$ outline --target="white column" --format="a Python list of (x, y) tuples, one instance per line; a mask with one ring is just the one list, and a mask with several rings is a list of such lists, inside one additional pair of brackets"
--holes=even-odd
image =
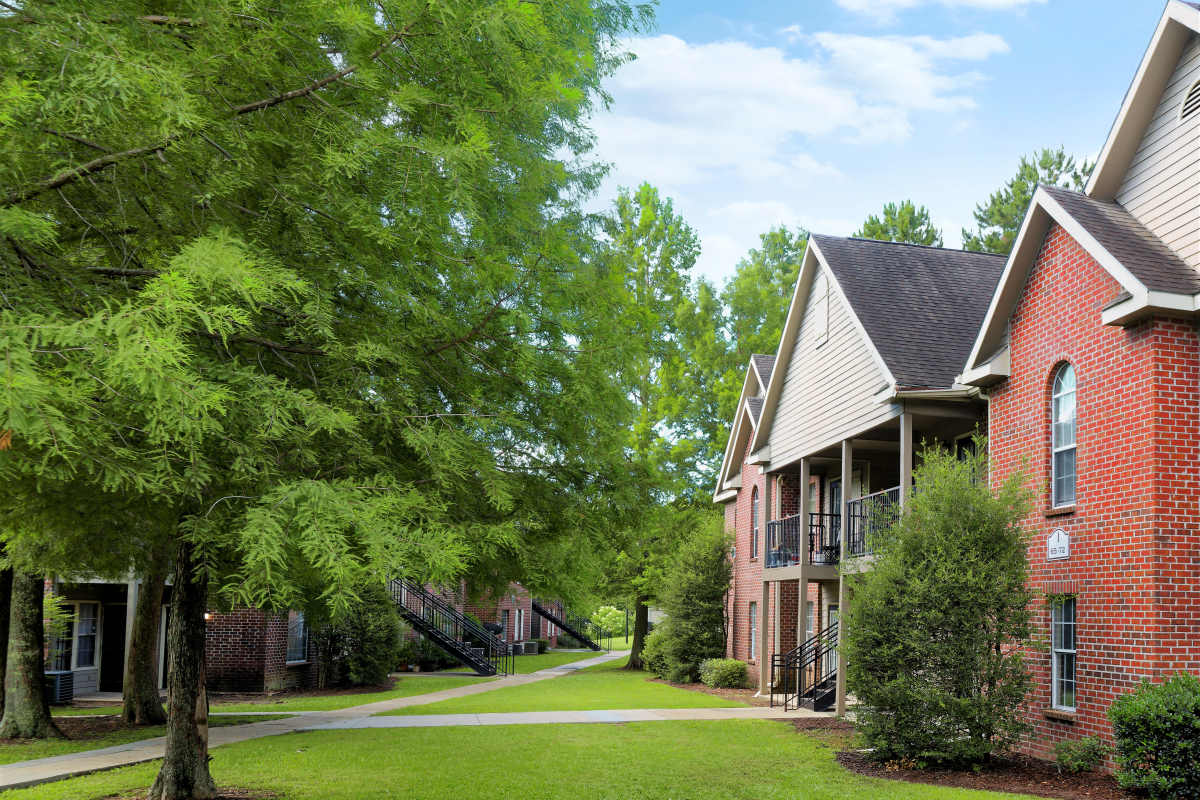
[(762, 595), (758, 611), (759, 615), (758, 630), (758, 653), (760, 677), (759, 686), (759, 695), (770, 693), (770, 666), (768, 662), (768, 645), (766, 633), (769, 618), (770, 592), (770, 582), (765, 580), (762, 583)]
[(809, 507), (809, 485), (811, 477), (811, 465), (808, 458), (801, 458), (799, 465), (800, 472), (798, 492), (799, 540), (796, 544), (801, 549), (800, 563), (806, 565), (810, 563), (810, 555), (808, 546), (809, 514), (814, 510)]
[(913, 425), (911, 413), (905, 412), (900, 415), (900, 504), (902, 509), (907, 506), (908, 498), (912, 485), (913, 453)]
[[(846, 712), (846, 665), (844, 639), (847, 596), (846, 575), (844, 569), (839, 568), (839, 607), (838, 611), (839, 625), (837, 639), (838, 672), (836, 678), (836, 713), (842, 717)], [(842, 444), (841, 469), (840, 536), (841, 557), (839, 562), (842, 568), (845, 564), (849, 524), (848, 505), (850, 498), (852, 475), (853, 447), (851, 440), (844, 440)]]

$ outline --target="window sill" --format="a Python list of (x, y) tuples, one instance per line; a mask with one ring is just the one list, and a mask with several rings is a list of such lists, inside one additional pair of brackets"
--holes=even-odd
[(285, 667), (304, 666), (310, 663), (306, 658), (301, 660), (290, 661), (285, 661)]
[(1071, 515), (1075, 513), (1076, 509), (1075, 503), (1073, 504), (1055, 507), (1046, 508), (1043, 515), (1047, 518), (1050, 518)]
[(1077, 712), (1053, 708), (1048, 708), (1044, 710), (1045, 718), (1062, 722), (1073, 723), (1076, 721)]

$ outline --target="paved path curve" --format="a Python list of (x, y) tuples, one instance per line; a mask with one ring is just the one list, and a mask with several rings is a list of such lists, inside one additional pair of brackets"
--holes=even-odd
[[(620, 651), (527, 674), (511, 675), (492, 681), (413, 696), (369, 703), (338, 710), (314, 712), (258, 712), (266, 714), (293, 713), (292, 717), (210, 729), (210, 749), (227, 744), (298, 731), (417, 727), (573, 723), (614, 723), (638, 721), (795, 718), (813, 713), (756, 707), (738, 708), (650, 709), (397, 716), (376, 717), (372, 715), (407, 707), (427, 704), (555, 678), (583, 668), (619, 659), (628, 655), (628, 651)], [(0, 791), (48, 782), (158, 759), (164, 754), (165, 736), (89, 751), (14, 763), (0, 766)]]
[[(575, 670), (625, 657), (629, 651), (619, 651), (527, 674), (510, 675), (496, 680), (419, 695), (370, 703), (338, 710), (300, 713), (290, 717), (227, 727), (210, 728), (209, 749), (222, 745), (302, 730), (321, 724), (354, 719), (406, 707), (431, 703), (559, 677)], [(165, 736), (135, 742), (71, 754), (13, 763), (0, 766), (0, 791), (73, 777), (78, 775), (145, 762), (162, 757), (165, 747)], [(293, 713), (284, 711), (263, 712), (263, 714)]]

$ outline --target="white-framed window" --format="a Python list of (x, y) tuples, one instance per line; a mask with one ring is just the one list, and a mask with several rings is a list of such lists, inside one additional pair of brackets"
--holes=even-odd
[(1074, 711), (1076, 707), (1077, 684), (1076, 671), (1076, 597), (1063, 597), (1055, 600), (1051, 605), (1051, 664), (1052, 705), (1055, 709)]
[(751, 511), (751, 541), (750, 558), (755, 560), (758, 556), (759, 534), (759, 494), (757, 486), (752, 488)]
[(500, 623), (503, 629), (500, 638), (505, 641), (509, 641), (509, 633), (510, 611), (507, 609), (502, 609)]
[(67, 605), (73, 611), (66, 621), (64, 631), (51, 642), (51, 668), (55, 670), (90, 669), (98, 665), (98, 638), (99, 604), (92, 602), (81, 602)]
[(749, 658), (753, 660), (757, 658), (758, 642), (758, 606), (756, 602), (750, 602), (748, 607), (750, 639), (750, 651)]
[(298, 611), (290, 611), (288, 618), (288, 628), (286, 662), (299, 662), (307, 660), (308, 631), (306, 621), (303, 613)]
[(814, 603), (810, 601), (806, 603), (805, 610), (805, 640), (811, 639), (814, 634)]
[(1072, 365), (1064, 364), (1056, 371), (1052, 386), (1051, 411), (1051, 441), (1052, 445), (1051, 486), (1052, 506), (1057, 507), (1071, 505), (1076, 501), (1076, 375)]

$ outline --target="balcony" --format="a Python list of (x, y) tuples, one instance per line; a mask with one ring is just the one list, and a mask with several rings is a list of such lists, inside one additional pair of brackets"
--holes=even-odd
[[(809, 513), (805, 521), (800, 514), (768, 522), (765, 561), (766, 569), (782, 568), (805, 564), (824, 566), (837, 566), (841, 556), (841, 514)], [(870, 555), (870, 532), (890, 526), (897, 519), (900, 509), (900, 486), (851, 500), (847, 504), (848, 518), (847, 555), (854, 557)]]

